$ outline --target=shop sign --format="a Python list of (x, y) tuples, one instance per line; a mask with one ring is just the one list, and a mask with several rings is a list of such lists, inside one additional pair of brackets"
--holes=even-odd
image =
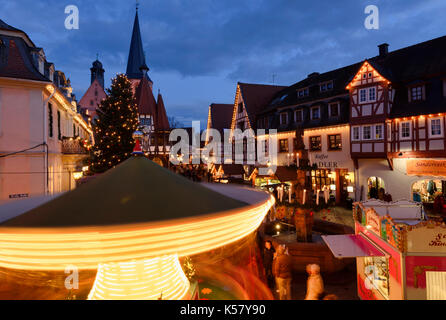
[(29, 194), (10, 194), (9, 197), (11, 199), (26, 198), (30, 197), (29, 196)]
[(407, 231), (407, 242), (408, 252), (431, 252), (446, 253), (446, 228), (440, 226), (432, 227), (426, 226), (414, 228)]
[(418, 160), (407, 160), (406, 165), (407, 175), (423, 176), (446, 176), (446, 160)]

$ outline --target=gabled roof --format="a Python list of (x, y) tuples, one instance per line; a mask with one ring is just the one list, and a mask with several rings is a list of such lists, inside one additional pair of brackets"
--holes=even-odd
[(142, 71), (141, 67), (146, 66), (145, 56), (144, 52), (143, 47), (139, 24), (138, 11), (136, 11), (134, 22), (132, 35), (129, 53), (126, 74), (129, 79), (140, 79), (146, 76), (150, 82), (151, 81), (147, 74)]
[(238, 83), (238, 84), (246, 109), (251, 126), (254, 127), (256, 126), (255, 122), (255, 118), (256, 114), (263, 110), (273, 98), (276, 94), (286, 88), (285, 86), (268, 85), (258, 84)]
[(210, 124), (210, 128), (218, 130), (222, 134), (224, 133), (224, 129), (230, 129), (231, 125), (232, 118), (234, 105), (232, 104), (218, 104), (212, 103), (209, 108)]
[(0, 33), (0, 39), (3, 43), (0, 47), (0, 77), (4, 77), (49, 82), (51, 81), (48, 79), (37, 70), (31, 60), (30, 49), (22, 38), (18, 37), (2, 36)]
[(156, 113), (155, 126), (155, 130), (166, 131), (170, 129), (170, 127), (163, 100), (161, 93), (158, 93)]
[(156, 102), (151, 88), (147, 78), (144, 77), (140, 82), (135, 91), (135, 96), (136, 102), (138, 109), (138, 113), (145, 115), (151, 115), (155, 119), (156, 111)]
[(233, 175), (244, 175), (245, 173), (245, 169), (244, 171), (243, 165), (239, 164), (221, 164), (218, 169), (218, 171), (222, 171), (224, 175), (232, 176)]

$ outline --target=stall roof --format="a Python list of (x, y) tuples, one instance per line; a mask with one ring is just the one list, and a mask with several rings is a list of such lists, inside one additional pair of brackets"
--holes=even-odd
[(362, 235), (328, 235), (330, 236), (323, 235), (322, 237), (325, 242), (332, 252), (336, 258), (346, 258), (363, 257), (384, 256), (384, 254), (379, 250), (369, 241)]
[(95, 179), (42, 205), (8, 221), (4, 222), (1, 226), (14, 227), (67, 227), (90, 226), (102, 226), (161, 221), (193, 217), (230, 210), (247, 206), (246, 202), (234, 199), (212, 190), (198, 183), (193, 182), (162, 167), (143, 157), (133, 157)]

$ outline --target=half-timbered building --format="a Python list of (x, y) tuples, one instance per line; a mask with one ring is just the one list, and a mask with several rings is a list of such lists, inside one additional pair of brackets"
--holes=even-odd
[(433, 202), (436, 195), (445, 193), (446, 179), (445, 123), (446, 103), (446, 58), (444, 54), (446, 47), (446, 37), (442, 37), (391, 52), (388, 51), (388, 44), (379, 45), (379, 55), (363, 62), (347, 87), (350, 93), (351, 156), (355, 163), (358, 200), (377, 195), (381, 187), (395, 199), (406, 198)]

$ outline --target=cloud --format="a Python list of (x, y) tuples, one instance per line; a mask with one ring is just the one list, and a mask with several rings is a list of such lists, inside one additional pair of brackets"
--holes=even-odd
[[(139, 11), (142, 35), (151, 77), (163, 91), (169, 115), (190, 119), (197, 117), (205, 122), (208, 104), (214, 102), (233, 103), (236, 81), (271, 83), (274, 75), (275, 83), (286, 84), (295, 83), (315, 71), (322, 72), (353, 63), (377, 54), (377, 44), (388, 42), (392, 50), (444, 35), (444, 14), (446, 2), (442, 0), (410, 1), (404, 0), (376, 0), (372, 1), (352, 0), (337, 2), (330, 0), (301, 1), (291, 0), (153, 0), (141, 2)], [(135, 9), (129, 2), (120, 0), (73, 0), (69, 3), (77, 5), (80, 11), (80, 29), (68, 31), (62, 26), (66, 16), (64, 12), (65, 3), (55, 0), (44, 1), (24, 0), (2, 0), (2, 10), (0, 17), (8, 23), (27, 32), (36, 44), (44, 48), (48, 59), (71, 78), (74, 89), (79, 98), (89, 85), (89, 69), (98, 52), (105, 68), (107, 80), (119, 72), (125, 72)], [(371, 3), (380, 8), (380, 30), (365, 30), (364, 25), (364, 8)]]

